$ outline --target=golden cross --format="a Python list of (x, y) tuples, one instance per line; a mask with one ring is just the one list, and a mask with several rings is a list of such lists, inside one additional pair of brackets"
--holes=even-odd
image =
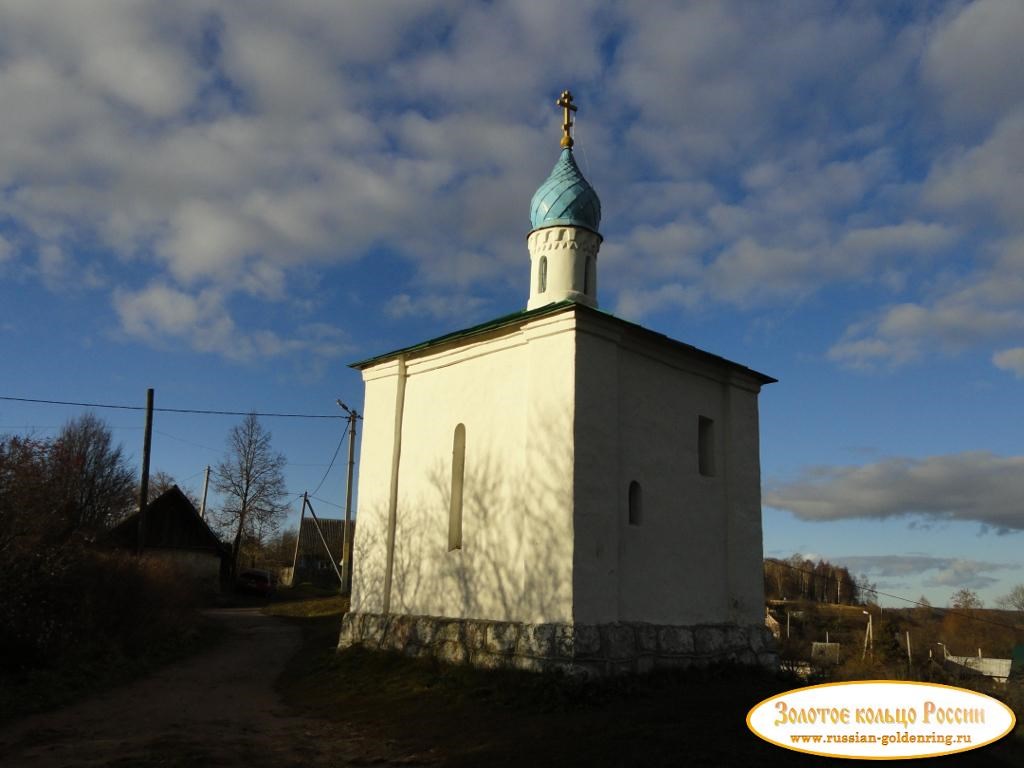
[(556, 101), (556, 105), (564, 109), (563, 135), (560, 143), (563, 148), (571, 148), (574, 142), (570, 132), (573, 125), (571, 113), (577, 111), (577, 106), (572, 103), (572, 94), (568, 89), (561, 93), (560, 98)]

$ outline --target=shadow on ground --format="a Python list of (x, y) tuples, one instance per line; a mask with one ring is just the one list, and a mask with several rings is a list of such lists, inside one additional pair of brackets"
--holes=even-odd
[[(589, 766), (825, 766), (878, 765), (875, 761), (833, 760), (784, 750), (756, 738), (745, 726), (746, 712), (760, 700), (800, 685), (795, 679), (727, 667), (588, 683), (572, 682), (563, 677), (506, 670), (490, 672), (355, 648), (335, 654), (336, 617), (304, 622), (304, 651), (294, 656), (278, 683), (285, 702), (305, 716), (324, 719), (361, 733), (364, 760), (386, 759), (373, 748), (387, 745), (389, 754), (401, 753), (407, 763), (458, 766), (584, 765)], [(963, 754), (914, 762), (947, 766), (1020, 766), (1024, 760), (1024, 741), (1010, 737), (997, 744)]]

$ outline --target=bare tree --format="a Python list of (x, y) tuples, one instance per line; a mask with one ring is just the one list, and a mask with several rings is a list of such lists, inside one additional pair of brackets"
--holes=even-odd
[(89, 412), (66, 423), (50, 447), (48, 457), (50, 484), (50, 497), (63, 526), (62, 537), (77, 533), (91, 539), (131, 512), (134, 504), (135, 477), (124, 456), (121, 446), (114, 446), (110, 429), (102, 420)]
[(298, 533), (297, 528), (293, 527), (281, 531), (270, 540), (264, 554), (267, 561), (283, 565), (292, 565)]
[(997, 599), (997, 604), (1001, 608), (1008, 610), (1024, 611), (1024, 584), (1018, 584), (1012, 588), (1008, 594)]
[(176, 485), (198, 511), (200, 507), (200, 501), (196, 493), (190, 488), (180, 486), (172, 475), (164, 471), (160, 470), (150, 476), (148, 489), (149, 501), (151, 502)]
[(877, 583), (870, 581), (867, 573), (861, 573), (856, 579), (856, 584), (857, 592), (860, 597), (862, 604), (869, 605), (878, 605)]
[(975, 592), (965, 587), (953, 594), (951, 598), (951, 608), (964, 610), (979, 609), (984, 607), (984, 603)]
[(150, 476), (148, 484), (149, 500), (151, 501), (157, 498), (170, 489), (176, 484), (174, 478), (168, 473), (161, 470), (156, 472)]
[(35, 539), (48, 525), (46, 503), (48, 499), (48, 487), (47, 458), (49, 447), (48, 442), (29, 436), (0, 436), (0, 556), (17, 542)]
[(231, 429), (227, 439), (228, 455), (217, 466), (215, 488), (226, 496), (221, 518), (226, 527), (234, 530), (232, 575), (236, 575), (244, 536), (251, 537), (259, 547), (264, 538), (277, 530), (286, 508), (282, 502), (286, 492), (283, 470), (286, 464), (286, 458), (272, 449), (270, 432), (265, 430), (254, 413), (250, 413), (241, 424)]

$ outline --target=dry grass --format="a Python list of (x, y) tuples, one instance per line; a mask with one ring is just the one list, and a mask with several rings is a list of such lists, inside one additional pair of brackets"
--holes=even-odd
[(269, 615), (290, 618), (319, 618), (332, 616), (341, 617), (348, 609), (350, 599), (346, 596), (335, 595), (326, 597), (312, 597), (290, 601), (273, 602), (263, 608), (263, 613)]
[[(645, 766), (678, 765), (723, 766), (850, 766), (858, 761), (825, 759), (790, 752), (763, 742), (748, 731), (744, 719), (749, 708), (764, 698), (800, 685), (796, 680), (731, 667), (641, 678), (621, 678), (598, 683), (578, 683), (559, 676), (503, 671), (487, 672), (463, 666), (450, 666), (355, 648), (336, 653), (339, 616), (298, 619), (305, 631), (305, 645), (290, 663), (278, 686), (286, 701), (303, 714), (337, 722), (343, 731), (357, 731), (367, 746), (366, 761), (385, 761), (381, 745), (404, 753), (409, 764), (514, 766), (533, 765)], [(941, 758), (943, 766), (1020, 766), (1023, 752), (1021, 741), (1005, 742), (961, 755)]]

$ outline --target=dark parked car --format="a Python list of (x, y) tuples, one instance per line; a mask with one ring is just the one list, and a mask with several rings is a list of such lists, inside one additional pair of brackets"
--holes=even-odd
[(237, 591), (268, 596), (274, 592), (276, 585), (276, 576), (271, 572), (266, 570), (252, 569), (248, 569), (240, 572), (236, 581), (236, 587)]

